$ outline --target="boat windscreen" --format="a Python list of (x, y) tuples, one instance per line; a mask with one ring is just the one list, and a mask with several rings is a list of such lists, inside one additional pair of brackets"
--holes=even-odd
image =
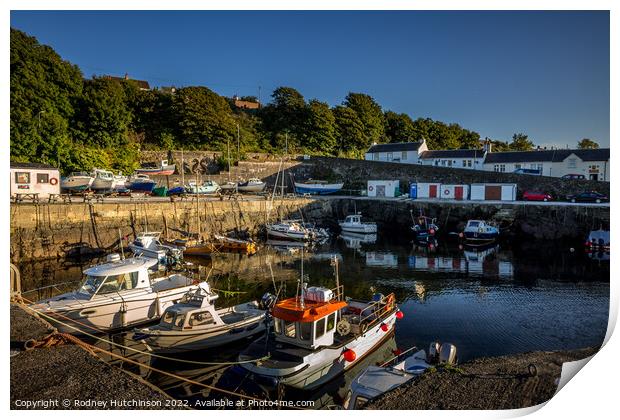
[(87, 275), (82, 284), (78, 290), (78, 294), (79, 293), (85, 294), (91, 296), (95, 294), (103, 282), (107, 278), (104, 276), (97, 276)]

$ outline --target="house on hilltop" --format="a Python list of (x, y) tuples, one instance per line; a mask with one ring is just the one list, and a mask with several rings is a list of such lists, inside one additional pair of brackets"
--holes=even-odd
[(121, 77), (112, 76), (108, 75), (104, 75), (103, 78), (105, 79), (119, 81), (123, 81), (123, 80), (127, 81), (131, 80), (132, 82), (136, 83), (140, 90), (142, 90), (146, 91), (150, 90), (150, 86), (148, 82), (146, 81), (140, 80), (130, 79), (127, 73), (125, 73), (125, 76), (121, 78)]

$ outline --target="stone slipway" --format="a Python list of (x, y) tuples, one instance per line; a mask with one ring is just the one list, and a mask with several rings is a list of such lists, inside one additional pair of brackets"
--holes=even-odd
[[(11, 305), (11, 338), (12, 348), (10, 360), (10, 409), (36, 409), (126, 409), (130, 408), (149, 409), (167, 409), (166, 403), (170, 399), (165, 393), (137, 377), (101, 361), (82, 348), (76, 345), (64, 345), (47, 348), (39, 348), (27, 351), (13, 351), (15, 343), (21, 343), (31, 338), (39, 340), (49, 333), (49, 325), (26, 311), (17, 305)], [(29, 407), (24, 404), (40, 402), (38, 407)], [(86, 405), (78, 407), (76, 401), (87, 401)], [(139, 403), (148, 405), (134, 406)]]
[[(541, 351), (490, 358), (481, 358), (462, 364), (455, 370), (429, 372), (414, 380), (371, 401), (365, 408), (377, 410), (390, 409), (426, 410), (441, 409), (474, 409), (489, 410), (525, 408), (543, 403), (552, 398), (556, 391), (563, 363), (588, 357), (595, 353), (598, 349), (586, 349), (546, 352)], [(535, 376), (530, 375), (528, 365), (535, 365), (537, 373)]]

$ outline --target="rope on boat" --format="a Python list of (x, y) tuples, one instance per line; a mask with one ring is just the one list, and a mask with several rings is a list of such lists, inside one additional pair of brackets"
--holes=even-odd
[[(147, 352), (123, 345), (92, 334), (90, 334), (76, 327), (58, 320), (46, 314), (29, 307), (26, 308), (49, 320), (74, 330), (88, 337), (134, 352), (165, 360), (173, 361), (182, 363), (186, 363), (209, 366), (228, 366), (259, 362), (269, 359), (270, 356), (264, 356), (260, 358), (245, 361), (229, 362), (210, 362), (198, 361), (176, 358), (162, 355), (151, 352)], [(65, 318), (69, 318), (62, 315)]]
[[(95, 355), (94, 351), (104, 353), (110, 356), (136, 365), (164, 375), (169, 376), (178, 380), (206, 388), (210, 390), (243, 398), (259, 401), (264, 401), (264, 399), (246, 395), (240, 393), (219, 388), (209, 385), (166, 371), (151, 366), (114, 353), (109, 351), (84, 342), (76, 337), (66, 333), (51, 334), (40, 341), (33, 341), (34, 346), (30, 348), (48, 348), (56, 345), (63, 344), (63, 340), (79, 346)], [(300, 407), (287, 407), (285, 408), (304, 409)], [(90, 337), (98, 338), (95, 335)], [(33, 310), (35, 313), (40, 311)], [(72, 327), (66, 324), (61, 323), (67, 326)], [(102, 360), (104, 363), (108, 363)]]

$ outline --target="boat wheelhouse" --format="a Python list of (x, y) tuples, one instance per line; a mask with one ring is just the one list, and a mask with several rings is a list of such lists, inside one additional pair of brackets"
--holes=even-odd
[(161, 264), (167, 264), (180, 261), (182, 257), (182, 250), (177, 247), (163, 244), (160, 239), (161, 232), (144, 232), (137, 235), (136, 239), (129, 244), (129, 247), (135, 256), (144, 256), (144, 257), (157, 259)]
[(414, 222), (414, 224), (411, 228), (415, 236), (415, 240), (420, 243), (434, 242), (436, 233), (439, 229), (436, 223), (436, 218), (427, 217), (422, 214), (420, 214)]
[(110, 171), (95, 168), (93, 171), (93, 177), (94, 179), (90, 187), (92, 191), (103, 193), (112, 191), (114, 182), (114, 174)]
[(217, 194), (221, 189), (217, 182), (211, 180), (207, 180), (200, 185), (198, 185), (194, 182), (190, 182), (186, 188), (186, 193), (191, 194)]
[(152, 278), (150, 270), (158, 264), (158, 259), (139, 257), (122, 260), (118, 254), (110, 254), (107, 262), (84, 270), (85, 277), (81, 286), (77, 290), (37, 302), (30, 307), (49, 318), (53, 324), (56, 319), (58, 331), (76, 334), (116, 330), (134, 326), (159, 319), (167, 307), (172, 305), (187, 292), (196, 287), (193, 280), (180, 274)]
[(339, 226), (341, 227), (342, 231), (356, 233), (368, 234), (372, 234), (377, 232), (377, 227), (376, 223), (372, 222), (363, 222), (361, 214), (347, 215), (344, 221), (339, 222)]
[[(376, 294), (371, 301), (344, 299), (342, 285), (332, 289), (321, 287), (307, 287), (303, 283), (300, 296), (284, 299), (276, 303), (272, 310), (274, 331), (251, 344), (238, 358), (243, 367), (250, 372), (257, 381), (274, 386), (280, 384), (300, 389), (313, 389), (331, 380), (351, 368), (363, 358), (380, 346), (393, 333), (396, 319), (402, 318), (402, 314), (396, 306), (394, 293), (387, 296)], [(271, 355), (267, 360), (253, 361), (266, 355)], [(337, 273), (338, 260), (334, 259), (333, 264)]]

